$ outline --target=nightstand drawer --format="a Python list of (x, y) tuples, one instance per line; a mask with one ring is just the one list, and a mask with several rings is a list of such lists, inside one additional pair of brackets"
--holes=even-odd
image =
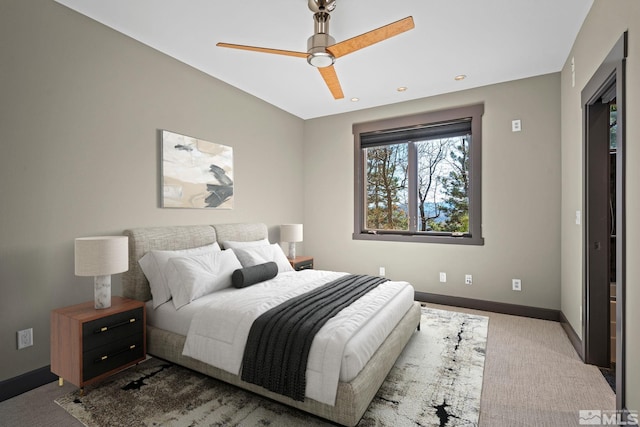
[(106, 344), (118, 342), (127, 337), (134, 335), (142, 336), (144, 326), (143, 317), (143, 308), (140, 308), (115, 314), (110, 316), (85, 323), (82, 325), (83, 331), (83, 354), (91, 350)]
[(299, 271), (300, 270), (309, 269), (313, 269), (313, 260), (308, 260), (310, 261), (307, 261), (296, 264), (295, 269)]
[(84, 353), (83, 356), (83, 371), (82, 380), (87, 381), (99, 375), (125, 365), (136, 360), (144, 357), (145, 353), (142, 333), (138, 335), (125, 338)]

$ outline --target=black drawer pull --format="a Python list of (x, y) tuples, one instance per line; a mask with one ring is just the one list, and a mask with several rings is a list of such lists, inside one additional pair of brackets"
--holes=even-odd
[(110, 357), (114, 357), (125, 352), (133, 350), (137, 347), (134, 343), (127, 348), (124, 348), (119, 351), (116, 352), (109, 355), (104, 355), (94, 360), (94, 363), (98, 363), (102, 362), (106, 360)]
[(113, 329), (130, 324), (131, 323), (135, 323), (137, 319), (133, 318), (130, 318), (130, 319), (113, 325), (100, 327), (101, 328), (97, 328), (94, 330), (94, 334), (98, 334), (99, 333), (109, 331), (107, 330)]

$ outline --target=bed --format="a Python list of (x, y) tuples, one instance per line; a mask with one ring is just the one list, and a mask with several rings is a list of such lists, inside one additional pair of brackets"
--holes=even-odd
[[(355, 426), (364, 413), (404, 347), (419, 326), (420, 318), (420, 305), (412, 301), (407, 311), (398, 315), (399, 320), (356, 376), (352, 380), (338, 382), (334, 406), (308, 397), (301, 401), (267, 390), (259, 386), (242, 380), (240, 376), (182, 354), (187, 339), (186, 335), (164, 328), (160, 322), (154, 324), (153, 315), (148, 316), (147, 333), (147, 352), (151, 355), (186, 367), (285, 404), (345, 426)], [(149, 283), (138, 262), (147, 252), (155, 250), (179, 250), (200, 247), (228, 241), (251, 242), (268, 238), (268, 230), (266, 224), (257, 223), (150, 227), (129, 229), (123, 233), (129, 237), (129, 270), (122, 275), (123, 296), (147, 302), (148, 311), (154, 311), (151, 301), (152, 297)]]

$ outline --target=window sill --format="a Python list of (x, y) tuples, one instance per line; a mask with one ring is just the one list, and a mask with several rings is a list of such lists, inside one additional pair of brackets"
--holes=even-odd
[(352, 238), (354, 240), (383, 241), (396, 241), (401, 242), (424, 243), (449, 244), (484, 246), (484, 238), (480, 237), (466, 236), (444, 236), (414, 235), (400, 234), (384, 233), (378, 234), (361, 232), (363, 233), (353, 233)]

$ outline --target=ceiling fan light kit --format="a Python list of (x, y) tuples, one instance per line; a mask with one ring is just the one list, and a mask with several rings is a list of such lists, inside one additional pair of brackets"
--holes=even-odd
[(333, 65), (336, 59), (340, 57), (387, 39), (414, 28), (414, 22), (411, 16), (336, 44), (334, 37), (329, 36), (329, 28), (330, 12), (336, 8), (336, 0), (308, 0), (308, 7), (314, 14), (314, 33), (307, 41), (307, 52), (299, 52), (259, 47), (222, 43), (217, 43), (217, 46), (244, 50), (306, 58), (308, 63), (318, 69), (327, 86), (335, 99), (343, 99), (344, 95)]

